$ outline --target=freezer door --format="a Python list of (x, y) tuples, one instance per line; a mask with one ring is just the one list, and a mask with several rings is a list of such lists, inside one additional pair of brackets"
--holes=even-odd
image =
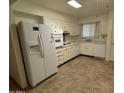
[(57, 72), (57, 65), (56, 58), (55, 49), (55, 45), (54, 40), (52, 27), (51, 29), (49, 26), (42, 24), (40, 24), (39, 27), (41, 36), (43, 43), (44, 51), (43, 56), (44, 54), (44, 63), (45, 69), (46, 77), (48, 77), (53, 74)]
[(29, 84), (33, 87), (34, 86), (38, 83), (44, 79), (45, 79), (45, 76), (44, 67), (42, 53), (42, 47), (41, 47), (42, 45), (40, 37), (38, 24), (29, 23), (25, 22), (21, 22), (19, 25), (19, 35), (21, 43), (22, 51), (25, 65), (26, 71), (26, 72), (28, 79)]

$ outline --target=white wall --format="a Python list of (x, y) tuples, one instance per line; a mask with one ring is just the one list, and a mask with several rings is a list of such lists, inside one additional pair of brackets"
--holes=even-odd
[(10, 44), (9, 49), (9, 74), (17, 83), (21, 88), (23, 88), (27, 87), (27, 83), (24, 67), (22, 57), (20, 49), (18, 37), (16, 28), (15, 23), (13, 12), (10, 6), (9, 10), (10, 8), (9, 15), (9, 32), (10, 30), (9, 34), (10, 32), (9, 41)]
[(96, 22), (100, 22), (100, 32), (104, 34), (107, 34), (106, 45), (106, 61), (109, 61), (110, 59), (111, 44), (112, 40), (112, 31), (114, 31), (113, 28), (114, 20), (113, 19), (114, 13), (113, 15), (113, 10), (109, 12), (110, 13), (98, 15), (97, 17), (95, 16), (93, 16), (82, 18), (79, 20), (79, 24), (82, 24)]
[[(110, 60), (110, 55), (111, 55), (111, 48), (112, 48), (112, 43), (114, 43), (114, 39), (113, 38), (115, 37), (113, 36), (114, 35), (114, 11), (113, 10), (109, 12), (109, 14), (108, 14), (108, 28), (107, 29), (108, 29), (107, 35), (109, 35), (107, 36), (107, 46), (106, 46), (106, 59), (108, 61)], [(113, 53), (115, 53), (113, 52)], [(114, 54), (113, 55), (114, 55)]]
[(24, 21), (34, 23), (39, 23), (40, 21), (40, 17), (33, 15), (19, 12), (15, 11), (17, 12), (14, 12), (14, 16), (15, 22), (17, 25), (20, 21)]
[[(52, 10), (48, 9), (32, 3), (33, 2), (28, 2), (25, 0), (17, 0), (17, 2), (12, 5), (13, 10), (26, 13), (32, 14), (38, 16), (42, 16), (50, 18), (52, 18), (68, 22), (72, 22), (80, 24), (89, 23), (96, 22), (100, 22), (100, 32), (103, 34), (108, 34), (110, 30), (108, 30), (108, 19), (109, 21), (108, 13), (106, 14), (97, 15), (97, 17), (95, 16), (91, 16), (79, 19), (75, 18), (76, 17), (66, 15)], [(32, 20), (25, 18), (22, 19), (23, 20), (33, 21), (37, 22), (37, 18), (36, 18), (33, 16), (32, 18), (34, 19)], [(19, 16), (17, 16), (18, 14), (15, 16), (15, 19), (16, 23), (22, 18)], [(106, 52), (108, 50), (108, 46), (109, 46), (108, 44)], [(109, 40), (109, 38), (106, 39)], [(106, 55), (108, 55), (107, 53)]]
[(79, 19), (79, 24), (91, 23), (96, 22), (100, 22), (100, 31), (102, 34), (106, 34), (107, 32), (108, 18), (108, 14), (100, 14), (102, 15), (97, 15), (97, 18), (96, 16), (92, 16), (86, 17)]
[(54, 18), (61, 20), (72, 22), (77, 22), (78, 21), (77, 18), (70, 16), (60, 13), (56, 12), (57, 11), (50, 10), (46, 8), (44, 8), (38, 5), (31, 3), (33, 2), (28, 2), (25, 0), (18, 0), (17, 2), (13, 4), (13, 10), (22, 12), (27, 13), (34, 14), (35, 15), (47, 17)]

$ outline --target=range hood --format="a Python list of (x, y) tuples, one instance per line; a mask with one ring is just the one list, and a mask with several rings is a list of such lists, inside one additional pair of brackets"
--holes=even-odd
[(63, 34), (69, 35), (71, 34), (67, 31), (63, 31)]

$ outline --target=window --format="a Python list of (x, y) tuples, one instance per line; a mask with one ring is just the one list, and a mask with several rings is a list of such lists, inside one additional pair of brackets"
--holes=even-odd
[(86, 38), (89, 37), (94, 37), (95, 36), (96, 24), (94, 23), (90, 23), (92, 24), (83, 24), (82, 29), (82, 37)]

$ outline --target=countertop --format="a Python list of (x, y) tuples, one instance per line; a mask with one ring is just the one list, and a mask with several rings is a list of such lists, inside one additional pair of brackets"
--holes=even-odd
[(80, 44), (80, 42), (73, 42), (68, 44), (67, 44), (60, 47), (55, 48), (58, 49), (59, 49), (71, 46)]
[(85, 43), (92, 44), (106, 44), (106, 42), (81, 42), (81, 44), (87, 44)]
[(71, 46), (81, 44), (107, 44), (104, 42), (71, 42), (73, 43), (69, 43), (60, 47), (55, 48), (58, 49), (59, 49)]

